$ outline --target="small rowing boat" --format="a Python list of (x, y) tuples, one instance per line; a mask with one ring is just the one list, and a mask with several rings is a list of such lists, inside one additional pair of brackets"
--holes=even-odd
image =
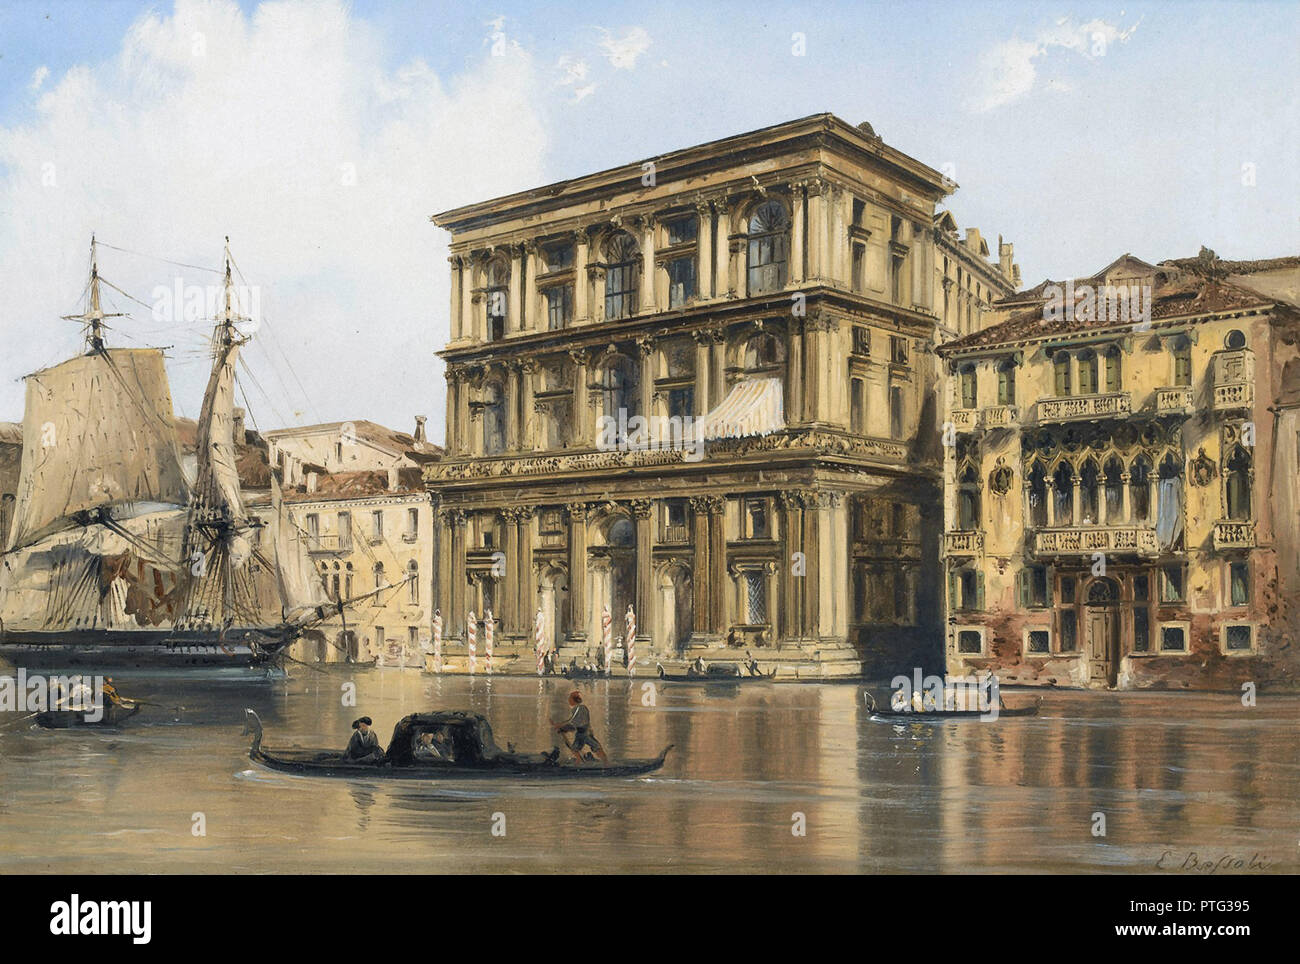
[[(660, 770), (672, 745), (666, 746), (657, 757), (634, 759), (605, 764), (564, 759), (558, 746), (549, 752), (517, 753), (511, 748), (502, 751), (495, 743), (489, 722), (482, 716), (464, 711), (444, 711), (409, 715), (399, 722), (383, 758), (371, 761), (347, 761), (342, 752), (331, 750), (271, 750), (262, 748), (263, 729), (259, 716), (251, 709), (246, 709), (246, 732), (254, 735), (249, 754), (251, 760), (269, 769), (297, 775), (354, 779), (386, 779), (435, 781), (497, 777), (537, 779), (576, 779), (632, 777)], [(420, 740), (426, 733), (433, 737), (427, 744)]]
[(743, 683), (762, 683), (769, 682), (776, 676), (776, 668), (765, 674), (755, 670), (752, 664), (747, 676), (739, 665), (727, 663), (710, 665), (702, 672), (691, 666), (685, 674), (669, 674), (661, 664), (657, 664), (659, 679), (666, 682), (692, 684), (713, 684), (736, 685)]
[(94, 711), (88, 710), (58, 709), (38, 713), (35, 718), (37, 725), (47, 729), (60, 729), (86, 727), (113, 727), (119, 725), (140, 711), (141, 706), (139, 702), (123, 698), (118, 702), (105, 699), (99, 719), (93, 719)]
[(1041, 696), (1030, 706), (1001, 706), (987, 710), (972, 709), (954, 710), (927, 710), (923, 711), (883, 709), (879, 708), (872, 702), (870, 718), (878, 722), (907, 723), (920, 723), (950, 719), (982, 719), (990, 721), (1003, 718), (1028, 717), (1037, 715), (1041, 702)]

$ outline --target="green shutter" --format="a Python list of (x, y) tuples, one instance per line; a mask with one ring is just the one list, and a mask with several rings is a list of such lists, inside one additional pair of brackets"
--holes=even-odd
[(983, 571), (976, 573), (976, 598), (975, 609), (980, 610), (985, 610), (985, 579)]
[(1017, 596), (1021, 610), (1027, 609), (1031, 601), (1031, 571), (1027, 568), (1021, 568), (1017, 573), (1016, 581), (1017, 589)]

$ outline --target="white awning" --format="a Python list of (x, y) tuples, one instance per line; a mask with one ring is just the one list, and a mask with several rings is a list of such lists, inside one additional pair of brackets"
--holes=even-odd
[(741, 379), (719, 405), (702, 418), (698, 429), (706, 440), (767, 435), (785, 428), (783, 408), (783, 387), (780, 378)]

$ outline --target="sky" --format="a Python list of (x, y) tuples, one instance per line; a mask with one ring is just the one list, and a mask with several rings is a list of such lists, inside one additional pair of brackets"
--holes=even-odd
[(947, 3), (498, 3), (181, 0), (171, 3), (0, 0), (0, 420), (21, 420), (25, 375), (80, 351), (80, 328), (59, 316), (81, 312), (93, 232), (110, 309), (130, 314), (111, 321), (110, 345), (166, 346), (176, 413), (197, 416), (209, 363), (204, 349), (224, 240), (229, 235), (251, 333), (241, 387), (258, 428), (366, 418), (409, 431), (417, 414), (428, 415), (431, 438), (442, 438), (445, 391), (437, 352), (448, 340), (447, 236), (427, 220), (435, 212), (823, 111), (872, 125), (888, 144), (948, 174), (961, 186), (946, 203), (960, 224), (1014, 242), (1025, 282), (1090, 274), (1126, 251), (1150, 261), (1194, 255), (1202, 244), (1233, 260), (1300, 254), (1300, 3), (1157, 4)]

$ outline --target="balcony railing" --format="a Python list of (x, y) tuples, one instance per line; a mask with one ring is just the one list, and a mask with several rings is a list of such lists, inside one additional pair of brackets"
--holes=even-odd
[(1019, 407), (1014, 405), (997, 405), (983, 408), (981, 415), (982, 426), (987, 429), (1013, 427), (1020, 419)]
[(689, 527), (685, 524), (668, 524), (664, 526), (662, 542), (666, 544), (672, 544), (685, 543), (689, 541)]
[(1213, 543), (1216, 550), (1251, 548), (1255, 547), (1255, 523), (1250, 521), (1221, 520), (1215, 523), (1213, 533)]
[(1218, 352), (1212, 358), (1212, 380), (1214, 391), (1213, 407), (1217, 411), (1231, 410), (1251, 407), (1254, 402), (1254, 354), (1248, 349)]
[(1155, 407), (1157, 414), (1178, 415), (1190, 414), (1192, 405), (1192, 389), (1188, 387), (1165, 387), (1155, 389)]
[(1132, 406), (1130, 392), (1115, 393), (1097, 394), (1040, 399), (1037, 403), (1037, 414), (1039, 422), (1060, 422), (1130, 415)]
[(344, 537), (337, 534), (314, 535), (308, 534), (306, 538), (308, 552), (347, 552), (353, 549), (351, 537)]
[(977, 409), (971, 408), (961, 408), (952, 410), (950, 414), (950, 420), (957, 431), (973, 431), (977, 425), (979, 413)]
[(1043, 529), (1034, 533), (1034, 550), (1036, 555), (1045, 556), (1090, 554), (1094, 552), (1113, 553), (1136, 553), (1140, 555), (1158, 555), (1159, 545), (1154, 527), (1124, 525), (1120, 526), (1086, 526)]
[(983, 531), (964, 530), (960, 531), (952, 531), (944, 533), (944, 553), (948, 556), (969, 556), (982, 555), (984, 551), (984, 535)]

